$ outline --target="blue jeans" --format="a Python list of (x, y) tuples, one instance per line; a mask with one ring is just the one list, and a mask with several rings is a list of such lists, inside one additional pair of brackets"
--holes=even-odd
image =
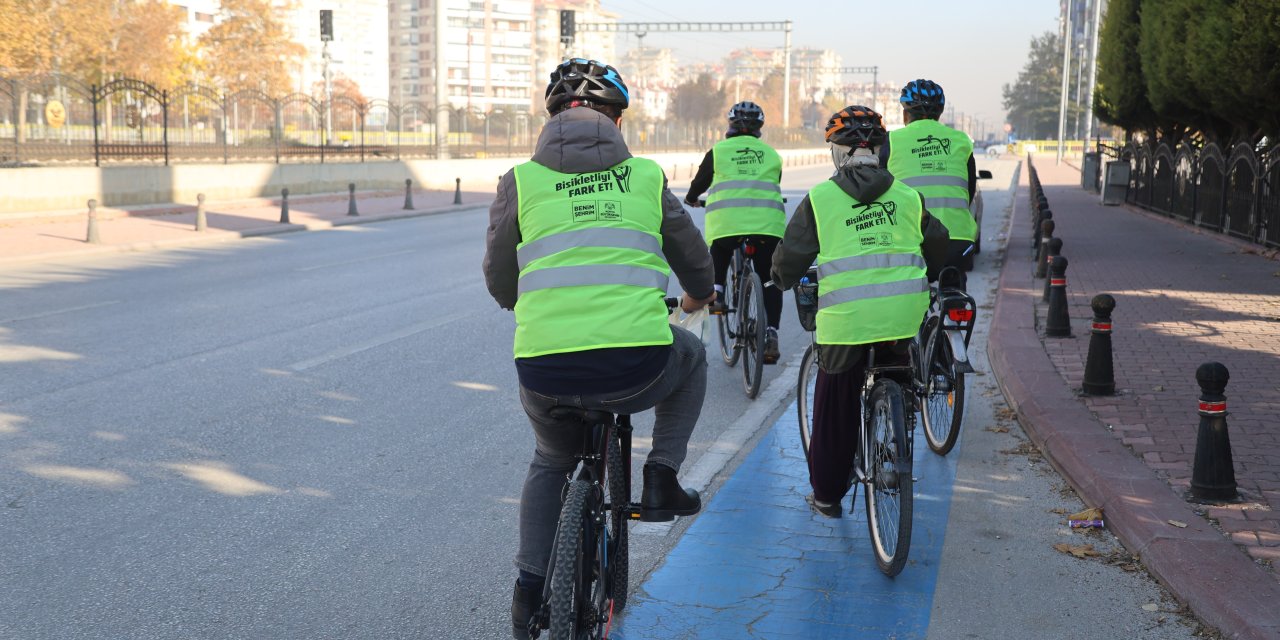
[(535, 434), (536, 448), (522, 492), (519, 522), (519, 548), (514, 562), (519, 569), (545, 577), (561, 507), (561, 495), (567, 476), (575, 469), (584, 438), (581, 424), (576, 421), (560, 421), (549, 416), (551, 407), (566, 406), (624, 414), (635, 414), (652, 408), (656, 409), (652, 447), (646, 462), (665, 465), (678, 471), (687, 454), (687, 444), (701, 411), (706, 387), (706, 358), (704, 345), (697, 336), (679, 326), (672, 326), (673, 340), (666, 367), (655, 379), (638, 386), (609, 394), (548, 396), (520, 387), (520, 397)]

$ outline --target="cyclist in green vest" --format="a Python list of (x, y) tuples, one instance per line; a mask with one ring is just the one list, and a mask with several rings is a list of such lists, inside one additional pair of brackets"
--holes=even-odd
[(958, 268), (961, 289), (966, 284), (965, 259), (974, 249), (979, 230), (969, 207), (976, 189), (977, 174), (970, 136), (938, 122), (945, 106), (945, 95), (941, 86), (929, 80), (917, 79), (903, 87), (900, 98), (905, 126), (890, 133), (880, 152), (881, 164), (896, 178), (923, 194), (928, 211), (948, 228), (951, 240), (946, 264)]
[[(687, 204), (699, 207), (698, 198), (707, 192), (705, 232), (714, 264), (717, 295), (723, 294), (728, 269), (740, 239), (744, 237), (756, 248), (751, 260), (762, 282), (767, 282), (773, 252), (785, 228), (786, 218), (779, 184), (782, 165), (780, 157), (774, 149), (759, 139), (764, 121), (763, 111), (756, 103), (745, 101), (734, 104), (728, 113), (729, 128), (724, 139), (707, 152), (685, 198)], [(764, 364), (775, 364), (780, 356), (777, 333), (780, 322), (783, 298), (781, 289), (768, 285), (764, 290), (764, 302), (768, 326), (763, 360)]]
[(630, 155), (618, 127), (629, 100), (628, 89), (613, 67), (581, 58), (564, 61), (553, 73), (544, 99), (551, 118), (543, 128), (532, 159), (502, 176), (491, 210), (483, 268), (490, 293), (502, 308), (515, 311), (514, 354), (522, 404), (532, 425), (537, 446), (521, 494), (516, 582), (512, 604), (513, 638), (527, 638), (527, 623), (538, 607), (561, 505), (561, 491), (582, 443), (581, 425), (552, 418), (549, 411), (557, 405), (628, 414), (656, 408), (651, 451), (644, 466), (641, 503), (645, 520), (664, 521), (697, 513), (701, 503), (697, 491), (682, 488), (676, 478), (705, 396), (706, 360), (702, 339), (670, 322), (664, 300), (671, 271), (686, 291), (680, 306), (689, 313), (714, 300), (712, 264), (701, 234), (675, 195), (668, 191), (664, 174), (655, 162)]
[[(917, 334), (929, 303), (928, 283), (943, 268), (949, 238), (945, 227), (925, 209), (923, 197), (879, 166), (877, 151), (887, 137), (880, 114), (862, 106), (849, 106), (832, 116), (825, 131), (836, 169), (836, 175), (814, 187), (797, 208), (773, 257), (772, 280), (781, 287), (794, 287), (816, 261), (819, 285), (816, 336), (819, 364), (811, 425), (809, 469), (812, 493), (805, 498), (815, 513), (838, 519), (857, 445), (857, 433), (865, 371), (865, 345), (903, 344)], [(877, 349), (877, 358), (903, 354), (892, 348)]]

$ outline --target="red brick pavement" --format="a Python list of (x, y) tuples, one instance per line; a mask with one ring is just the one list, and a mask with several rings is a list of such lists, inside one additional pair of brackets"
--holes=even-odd
[[(1240, 504), (1199, 510), (1222, 531), (1280, 580), (1280, 500), (1280, 330), (1280, 262), (1260, 256), (1257, 248), (1189, 230), (1186, 226), (1126, 207), (1102, 207), (1097, 195), (1079, 188), (1079, 172), (1043, 159), (1035, 164), (1069, 263), (1067, 274), (1069, 306), (1074, 339), (1044, 339), (1045, 349), (1070, 389), (1080, 389), (1089, 341), (1092, 296), (1105, 292), (1115, 297), (1113, 348), (1118, 396), (1081, 398), (1097, 419), (1180, 494), (1189, 488), (1198, 427), (1196, 368), (1204, 362), (1219, 361), (1230, 369), (1228, 424), (1237, 483), (1244, 499)], [(1047, 306), (1037, 302), (1037, 315), (1043, 321)]]

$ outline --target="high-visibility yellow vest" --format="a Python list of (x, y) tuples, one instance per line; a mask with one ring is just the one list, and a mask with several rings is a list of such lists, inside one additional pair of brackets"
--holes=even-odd
[(923, 239), (921, 228), (922, 210), (919, 193), (895, 180), (888, 191), (872, 202), (863, 203), (850, 196), (829, 179), (814, 187), (809, 194), (816, 224), (820, 249), (817, 260), (819, 304), (816, 338), (819, 344), (862, 344), (907, 338), (915, 335), (927, 310), (929, 297), (925, 263), (920, 246)]
[(753, 136), (742, 135), (720, 141), (713, 147), (714, 175), (707, 197), (705, 225), (705, 236), (708, 243), (722, 237), (733, 237), (751, 235), (783, 236), (786, 224), (786, 216), (779, 185), (781, 172), (781, 158), (773, 148)]
[(670, 272), (662, 251), (661, 237), (663, 173), (655, 162), (633, 157), (613, 167), (601, 171), (578, 174), (562, 174), (531, 161), (515, 167), (519, 225), (522, 241), (517, 248), (519, 274), (514, 355), (520, 358), (604, 348), (671, 344), (673, 340), (664, 299)]
[(977, 225), (969, 209), (968, 159), (972, 154), (972, 142), (966, 134), (941, 124), (937, 120), (921, 119), (889, 133), (890, 155), (886, 168), (899, 180), (925, 197), (925, 206), (931, 214), (946, 226), (952, 239), (974, 241), (977, 237)]

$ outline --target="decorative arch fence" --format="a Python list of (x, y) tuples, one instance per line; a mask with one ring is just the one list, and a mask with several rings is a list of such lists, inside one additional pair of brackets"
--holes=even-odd
[(228, 93), (215, 88), (190, 84), (169, 91), (139, 80), (124, 78), (89, 86), (69, 76), (52, 74), (23, 78), (0, 77), (0, 167), (47, 164), (186, 163), (275, 162), (364, 162), (437, 157), (442, 146), (455, 158), (530, 154), (545, 117), (522, 111), (470, 111), (444, 106), (450, 125), (446, 139), (436, 137), (436, 105), (415, 101), (402, 104), (335, 94), (329, 102), (303, 94), (276, 96), (252, 89)]
[(1108, 159), (1128, 162), (1130, 166), (1130, 181), (1126, 199), (1129, 203), (1187, 223), (1271, 247), (1280, 247), (1280, 150), (1262, 151), (1250, 143), (1237, 143), (1223, 147), (1215, 143), (1197, 147), (1184, 143), (1175, 150), (1165, 143), (1157, 145), (1129, 143), (1123, 146), (1099, 145), (1100, 154)]

